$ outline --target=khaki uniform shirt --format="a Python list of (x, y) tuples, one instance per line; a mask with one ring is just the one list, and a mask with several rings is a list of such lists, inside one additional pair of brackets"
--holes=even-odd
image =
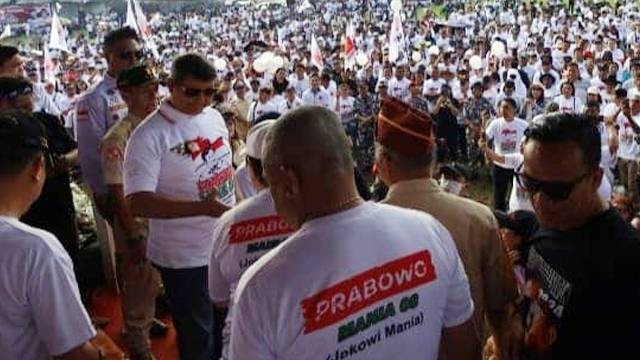
[[(109, 130), (102, 140), (101, 145), (101, 158), (105, 185), (123, 185), (123, 167), (125, 151), (128, 140), (135, 129), (143, 120), (135, 115), (129, 114), (122, 120), (109, 129)], [(116, 243), (116, 249), (123, 249), (121, 246), (126, 240), (122, 230), (117, 221), (115, 221), (115, 227), (114, 232)], [(142, 229), (147, 229), (147, 220), (138, 218), (135, 220), (140, 224)]]
[(401, 181), (391, 186), (387, 196), (383, 203), (424, 211), (440, 221), (450, 233), (456, 245), (463, 263), (469, 280), (471, 292), (475, 307), (474, 312), (474, 325), (481, 340), (487, 336), (484, 320), (485, 311), (496, 310), (501, 310), (516, 297), (516, 289), (511, 277), (506, 273), (508, 269), (499, 238), (497, 221), (490, 210), (485, 206), (471, 200), (450, 194), (441, 189), (434, 179), (416, 179), (407, 181)]

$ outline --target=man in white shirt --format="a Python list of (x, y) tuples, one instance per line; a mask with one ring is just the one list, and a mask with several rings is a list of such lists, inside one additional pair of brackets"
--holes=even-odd
[(473, 310), (467, 278), (450, 235), (437, 221), (425, 214), (380, 204), (366, 203), (358, 196), (347, 137), (334, 111), (314, 106), (299, 108), (283, 116), (270, 130), (263, 152), (263, 168), (278, 214), (298, 230), (282, 244), (262, 257), (247, 270), (240, 280), (234, 297), (230, 351), (230, 359), (345, 359), (436, 359), (441, 335), (453, 359), (472, 359), (478, 356), (477, 340), (470, 320)]
[(317, 74), (312, 74), (310, 79), (311, 87), (303, 93), (302, 100), (305, 105), (314, 105), (321, 106), (326, 108), (330, 108), (333, 100), (330, 95), (326, 90), (321, 87), (319, 75)]
[(31, 227), (18, 220), (40, 195), (46, 175), (48, 149), (44, 131), (38, 120), (28, 113), (2, 112), (0, 116), (0, 205), (0, 283), (0, 357), (7, 359), (39, 360), (54, 357), (58, 359), (101, 359), (101, 351), (88, 342), (97, 334), (81, 301), (70, 257), (55, 236), (48, 232)]
[[(485, 132), (487, 140), (493, 142), (493, 150), (500, 155), (504, 155), (518, 153), (518, 147), (521, 140), (528, 125), (526, 121), (515, 117), (516, 109), (516, 104), (513, 99), (507, 98), (500, 104), (502, 112), (502, 117), (495, 119), (489, 123)], [(507, 167), (502, 163), (494, 162), (492, 171), (494, 206), (496, 210), (506, 211), (507, 207), (507, 194), (514, 175), (514, 169)]]
[(285, 92), (284, 99), (285, 97), (285, 107), (284, 111), (285, 113), (299, 107), (303, 105), (302, 100), (296, 95), (296, 91), (294, 87), (290, 85), (289, 86)]
[(310, 85), (310, 81), (305, 72), (305, 68), (302, 63), (298, 63), (295, 67), (294, 73), (289, 78), (290, 85), (294, 87), (298, 97), (302, 97), (305, 91), (309, 89)]
[[(269, 251), (277, 246), (293, 232), (293, 228), (277, 215), (273, 201), (266, 182), (262, 174), (262, 149), (264, 141), (269, 130), (276, 120), (266, 120), (256, 125), (249, 130), (247, 138), (247, 166), (253, 186), (257, 189), (258, 193), (227, 212), (218, 222), (214, 230), (214, 244), (209, 267), (209, 293), (211, 298), (218, 307), (226, 308), (233, 295), (240, 277), (248, 267)], [(231, 320), (233, 309), (229, 309), (223, 333), (223, 343), (222, 358), (227, 360)]]
[(628, 194), (633, 200), (635, 207), (639, 202), (637, 179), (638, 163), (640, 160), (640, 147), (639, 143), (640, 137), (640, 91), (632, 88), (629, 92), (629, 101), (623, 100), (621, 110), (615, 120), (618, 130), (618, 167), (620, 179)]
[(258, 98), (250, 104), (246, 118), (250, 125), (254, 124), (256, 120), (265, 114), (272, 112), (280, 112), (281, 110), (279, 106), (272, 100), (271, 95), (271, 88), (267, 87), (261, 87), (259, 91)]
[(177, 329), (179, 351), (182, 359), (210, 360), (221, 350), (214, 344), (214, 327), (223, 320), (214, 318), (214, 312), (208, 297), (207, 276), (212, 233), (217, 218), (235, 203), (232, 160), (228, 130), (220, 114), (209, 106), (214, 92), (215, 68), (206, 60), (197, 54), (187, 54), (175, 59), (169, 84), (171, 96), (134, 131), (127, 146), (124, 167), (124, 192), (130, 202), (133, 215), (150, 219), (147, 249), (147, 257), (159, 269), (170, 303), (171, 314)]
[(401, 100), (405, 100), (409, 98), (409, 88), (411, 81), (405, 77), (405, 70), (403, 66), (398, 66), (395, 71), (396, 76), (389, 81), (389, 88), (388, 92), (390, 96), (397, 98)]

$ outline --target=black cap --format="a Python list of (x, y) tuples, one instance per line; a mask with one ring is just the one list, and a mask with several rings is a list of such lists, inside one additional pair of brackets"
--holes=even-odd
[(521, 236), (523, 242), (528, 240), (538, 229), (538, 221), (534, 212), (523, 210), (518, 210), (508, 214), (502, 211), (495, 211), (494, 214), (498, 222), (500, 228), (505, 228), (514, 231), (517, 235)]
[(20, 111), (0, 111), (0, 176), (10, 175), (14, 175), (22, 171), (27, 161), (31, 160), (33, 155), (39, 152), (43, 153), (48, 161), (50, 160), (49, 155), (49, 149), (44, 128), (38, 119), (36, 114)]
[(158, 78), (150, 67), (146, 65), (137, 65), (122, 72), (119, 76), (117, 80), (117, 84), (118, 88), (133, 86), (139, 86), (144, 85), (151, 82), (157, 82)]

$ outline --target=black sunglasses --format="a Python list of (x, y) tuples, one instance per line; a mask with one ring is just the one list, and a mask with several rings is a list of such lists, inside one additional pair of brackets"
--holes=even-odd
[(187, 97), (196, 97), (201, 95), (202, 93), (206, 97), (210, 98), (211, 96), (212, 98), (216, 91), (214, 88), (202, 89), (192, 88), (184, 86), (180, 86), (181, 89)]
[(0, 94), (0, 98), (3, 98), (12, 100), (16, 99), (20, 96), (31, 95), (33, 94), (33, 86), (31, 85), (27, 85), (16, 89), (8, 93), (1, 95)]
[(538, 180), (523, 173), (522, 170), (523, 165), (521, 165), (514, 173), (519, 186), (527, 192), (533, 194), (541, 192), (550, 198), (556, 200), (566, 200), (571, 194), (577, 184), (578, 184), (590, 175), (590, 171), (571, 181), (564, 182), (560, 181), (554, 182)]
[(135, 51), (129, 51), (119, 52), (118, 57), (122, 60), (131, 60), (129, 59), (138, 60), (142, 59), (146, 56), (143, 50), (139, 50)]

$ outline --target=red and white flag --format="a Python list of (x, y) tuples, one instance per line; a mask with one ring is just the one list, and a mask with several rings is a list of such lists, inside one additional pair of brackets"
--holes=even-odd
[(316, 39), (314, 34), (312, 34), (311, 37), (311, 63), (321, 69), (323, 68), (324, 64), (322, 53)]
[(53, 8), (52, 11), (51, 24), (49, 44), (48, 47), (52, 49), (57, 49), (69, 52), (68, 48), (65, 31), (61, 23), (55, 8)]
[(138, 27), (140, 33), (143, 39), (147, 40), (151, 37), (152, 33), (148, 22), (146, 17), (143, 12), (141, 7), (137, 0), (132, 0), (135, 13)]
[(345, 34), (342, 39), (343, 45), (343, 53), (345, 64), (345, 68), (350, 69), (355, 68), (356, 61), (356, 51), (355, 34), (355, 30), (351, 21), (347, 25)]

